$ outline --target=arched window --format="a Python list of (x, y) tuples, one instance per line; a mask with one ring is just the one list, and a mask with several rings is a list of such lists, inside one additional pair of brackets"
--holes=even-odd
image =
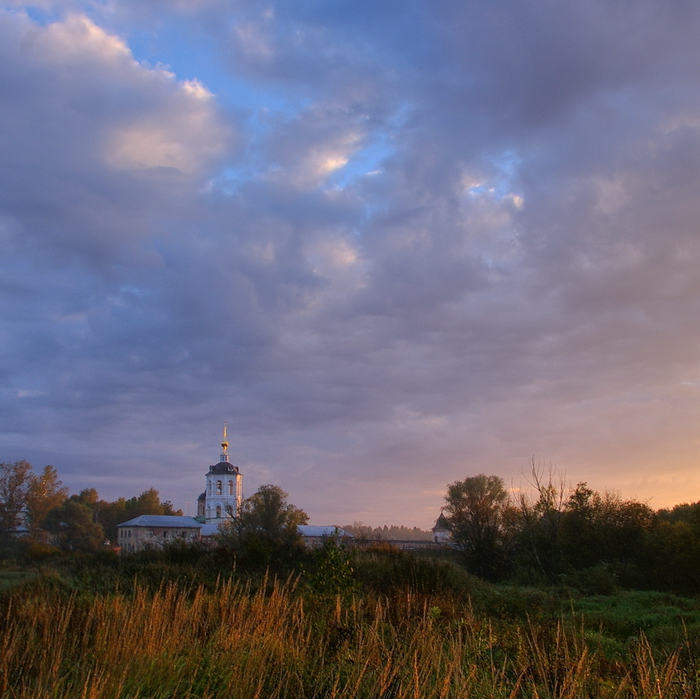
[(234, 485), (232, 480), (229, 480), (228, 483), (228, 495), (233, 495), (233, 489)]
[(221, 518), (221, 514), (222, 510), (220, 505), (217, 505), (216, 510), (216, 518)]
[(231, 505), (226, 505), (226, 511), (228, 515), (232, 517), (233, 515), (233, 509)]
[(219, 479), (216, 483), (216, 493), (217, 495), (221, 495), (222, 493), (222, 481), (220, 480)]

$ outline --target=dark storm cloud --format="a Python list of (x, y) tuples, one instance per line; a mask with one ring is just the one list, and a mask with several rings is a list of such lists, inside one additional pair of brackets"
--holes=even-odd
[[(697, 84), (699, 10), (684, 2), (408, 2), (230, 3), (194, 2), (87, 5), (95, 23), (74, 15), (43, 27), (18, 14), (1, 14), (0, 216), (3, 361), (0, 367), (0, 401), (7, 444), (18, 450), (37, 414), (48, 427), (36, 454), (49, 453), (49, 433), (66, 461), (74, 458), (76, 482), (88, 477), (92, 439), (102, 429), (127, 477), (158, 473), (157, 460), (165, 458), (183, 475), (210, 449), (202, 433), (226, 416), (236, 425), (234, 442), (251, 483), (278, 480), (319, 517), (381, 519), (383, 496), (397, 519), (404, 508), (431, 517), (445, 483), (475, 470), (516, 475), (533, 453), (570, 462), (579, 477), (620, 469), (610, 485), (632, 484), (632, 459), (622, 456), (618, 443), (641, 444), (655, 420), (667, 426), (638, 469), (651, 475), (672, 438), (684, 444), (672, 477), (681, 480), (692, 451), (693, 398), (700, 375), (699, 265), (700, 108)], [(161, 29), (172, 25), (184, 48), (206, 39), (216, 43), (217, 69), (260, 90), (257, 100), (225, 115), (195, 78), (136, 63), (127, 46), (131, 33), (151, 31), (156, 50)], [(600, 427), (616, 423), (620, 437)]]

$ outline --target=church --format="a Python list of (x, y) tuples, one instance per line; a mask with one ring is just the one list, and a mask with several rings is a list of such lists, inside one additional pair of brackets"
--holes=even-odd
[(210, 466), (206, 476), (206, 489), (197, 499), (197, 518), (186, 516), (143, 515), (118, 525), (118, 538), (117, 545), (124, 551), (133, 552), (148, 548), (160, 548), (177, 540), (190, 541), (202, 538), (211, 539), (225, 522), (236, 515), (242, 500), (242, 475), (238, 467), (231, 463), (228, 452), (227, 428), (224, 422), (223, 439), (221, 443), (222, 451), (218, 463)]
[[(206, 474), (206, 487), (197, 500), (197, 517), (181, 516), (143, 515), (117, 525), (118, 535), (117, 545), (125, 552), (134, 552), (149, 548), (160, 548), (178, 540), (191, 542), (198, 540), (211, 541), (223, 524), (238, 514), (242, 499), (242, 475), (238, 467), (231, 463), (228, 452), (227, 427), (224, 422), (222, 450), (218, 463), (211, 465)], [(347, 543), (354, 538), (351, 534), (334, 526), (299, 525), (298, 529), (306, 545), (312, 548), (321, 546), (330, 538), (338, 538)]]
[(242, 500), (242, 475), (237, 467), (230, 463), (228, 451), (227, 431), (226, 422), (224, 425), (222, 448), (219, 463), (210, 466), (206, 478), (206, 490), (199, 495), (197, 503), (197, 519), (204, 524), (205, 531), (200, 532), (203, 536), (214, 535), (222, 523), (236, 515)]

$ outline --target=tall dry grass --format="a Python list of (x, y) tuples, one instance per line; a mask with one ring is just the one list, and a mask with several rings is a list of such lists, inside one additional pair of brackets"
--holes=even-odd
[(658, 662), (643, 637), (634, 644), (628, 663), (609, 661), (586, 643), (584, 631), (558, 620), (534, 623), (498, 623), (477, 616), (468, 606), (446, 615), (439, 605), (442, 600), (405, 592), (388, 597), (322, 599), (301, 595), (292, 584), (270, 584), (255, 592), (234, 581), (223, 582), (216, 591), (190, 590), (171, 585), (153, 593), (138, 587), (134, 594), (101, 596), (56, 593), (36, 588), (4, 600), (0, 625), (0, 695), (11, 699), (74, 698), (235, 698), (334, 699), (364, 697), (368, 699), (483, 698), (581, 699), (585, 697), (663, 699), (695, 697), (695, 680), (682, 665), (676, 653)]

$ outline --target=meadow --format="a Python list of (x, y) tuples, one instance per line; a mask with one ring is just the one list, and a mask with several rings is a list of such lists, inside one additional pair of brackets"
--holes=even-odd
[(285, 575), (237, 570), (232, 562), (195, 549), (120, 558), (108, 556), (74, 557), (0, 573), (0, 695), (10, 698), (198, 698), (352, 698), (419, 699), (431, 697), (536, 698), (632, 697), (649, 698), (696, 697), (700, 694), (700, 601), (659, 592), (621, 591), (605, 596), (587, 596), (566, 588), (532, 588), (484, 583), (449, 561), (421, 558), (384, 548), (353, 553), (331, 547), (306, 559)]

